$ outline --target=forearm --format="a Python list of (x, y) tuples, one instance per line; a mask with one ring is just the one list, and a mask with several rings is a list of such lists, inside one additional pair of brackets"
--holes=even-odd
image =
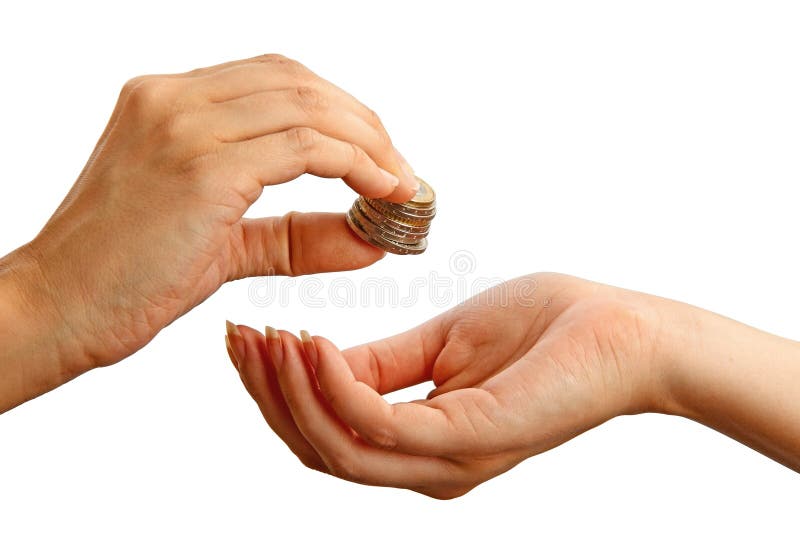
[(675, 304), (669, 312), (673, 316), (664, 328), (664, 334), (670, 347), (665, 352), (665, 372), (667, 392), (664, 411), (684, 416), (709, 426), (755, 449), (795, 470), (800, 471), (800, 343), (772, 335), (718, 315), (681, 304)]
[(74, 353), (75, 342), (71, 342), (69, 328), (59, 316), (57, 304), (44, 298), (42, 294), (47, 288), (39, 271), (35, 260), (22, 248), (0, 259), (0, 413), (55, 388), (79, 374), (80, 363)]

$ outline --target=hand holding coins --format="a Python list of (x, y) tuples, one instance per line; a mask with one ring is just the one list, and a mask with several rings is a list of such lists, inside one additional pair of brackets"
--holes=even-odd
[(407, 203), (393, 203), (379, 199), (369, 199), (362, 196), (357, 198), (346, 216), (347, 223), (354, 233), (363, 240), (387, 252), (402, 255), (423, 253), (428, 246), (427, 238), (432, 220), (436, 212), (434, 191), (424, 180), (417, 178), (420, 187), (416, 195)]

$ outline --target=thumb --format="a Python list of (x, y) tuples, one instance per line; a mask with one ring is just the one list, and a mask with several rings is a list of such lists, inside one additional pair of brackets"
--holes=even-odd
[(442, 314), (414, 328), (390, 337), (353, 347), (342, 353), (356, 379), (367, 384), (374, 390), (381, 394), (392, 392), (431, 380), (434, 366), (446, 344), (448, 327), (443, 324)]
[(357, 238), (347, 226), (344, 213), (308, 213), (290, 212), (283, 216), (254, 219), (243, 219), (232, 229), (232, 253), (229, 280), (252, 276), (275, 275), (296, 276), (306, 274), (357, 269), (370, 265), (385, 256), (385, 252)]

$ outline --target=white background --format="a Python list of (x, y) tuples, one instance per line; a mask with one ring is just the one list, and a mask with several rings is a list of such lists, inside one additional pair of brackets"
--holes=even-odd
[[(387, 257), (373, 267), (346, 275), (360, 285), (367, 277), (394, 277), (403, 289), (416, 276), (448, 275), (451, 254), (468, 249), (478, 266), (464, 280), (553, 270), (688, 301), (781, 335), (800, 339), (797, 187), (800, 182), (800, 14), (796, 2), (543, 2), (403, 2), (198, 2), (60, 3), (16, 2), (4, 8), (0, 23), (2, 188), (0, 192), (0, 253), (34, 237), (76, 178), (111, 112), (121, 85), (136, 74), (176, 72), (267, 52), (291, 55), (379, 111), (393, 138), (420, 175), (436, 187), (440, 206), (428, 252), (420, 257)], [(384, 305), (314, 308), (303, 304), (297, 292), (265, 309), (248, 301), (249, 280), (224, 286), (215, 296), (159, 335), (147, 348), (112, 368), (98, 370), (0, 417), (0, 554), (216, 554), (579, 553), (797, 553), (800, 485), (798, 475), (718, 433), (681, 419), (652, 415), (616, 419), (448, 503), (413, 493), (353, 485), (304, 469), (266, 426), (228, 361), (223, 345), (224, 319), (260, 328), (264, 324), (325, 335), (344, 347), (401, 331), (445, 309), (423, 296), (411, 309)], [(265, 191), (252, 215), (281, 214), (289, 210), (346, 210), (355, 196), (340, 182), (306, 178)]]

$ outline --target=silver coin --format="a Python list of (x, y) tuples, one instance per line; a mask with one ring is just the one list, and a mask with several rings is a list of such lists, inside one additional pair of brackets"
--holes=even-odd
[(363, 198), (365, 202), (369, 204), (374, 208), (390, 217), (414, 223), (422, 221), (427, 221), (433, 218), (436, 212), (435, 205), (424, 209), (420, 209), (410, 208), (403, 204), (390, 203), (377, 199), (369, 199)]
[(387, 226), (395, 230), (409, 234), (419, 234), (424, 237), (428, 233), (431, 223), (426, 221), (423, 225), (409, 225), (397, 220), (394, 220), (383, 213), (377, 210), (369, 204), (363, 198), (359, 198), (353, 206), (358, 208), (367, 218), (379, 225)]
[(423, 253), (427, 249), (428, 245), (427, 237), (412, 245), (403, 244), (399, 244), (389, 241), (389, 247), (382, 247), (386, 251), (394, 254), (405, 255), (414, 255)]
[(369, 199), (374, 204), (391, 211), (399, 211), (413, 216), (426, 217), (430, 216), (435, 213), (436, 203), (434, 202), (423, 204), (412, 204), (411, 202), (403, 203), (395, 203), (387, 201), (383, 199)]
[(356, 204), (351, 209), (351, 217), (358, 222), (365, 231), (371, 235), (388, 238), (396, 242), (410, 244), (414, 243), (427, 236), (427, 231), (420, 233), (407, 233), (401, 230), (397, 230), (384, 224), (373, 221), (364, 214)]
[(428, 242), (427, 238), (432, 220), (436, 213), (435, 192), (426, 182), (418, 178), (420, 189), (412, 200), (405, 203), (393, 203), (379, 199), (357, 198), (346, 215), (347, 224), (359, 238), (387, 252), (397, 254), (420, 254), (427, 249)]
[(428, 183), (416, 176), (416, 178), (419, 184), (420, 188), (416, 194), (407, 204), (427, 206), (435, 202), (435, 193)]
[(360, 223), (353, 219), (349, 211), (346, 216), (347, 223), (357, 236), (366, 242), (392, 254), (404, 255), (411, 254), (421, 254), (427, 249), (427, 239), (423, 239), (414, 244), (405, 244), (392, 241), (380, 236), (371, 235), (362, 228)]

